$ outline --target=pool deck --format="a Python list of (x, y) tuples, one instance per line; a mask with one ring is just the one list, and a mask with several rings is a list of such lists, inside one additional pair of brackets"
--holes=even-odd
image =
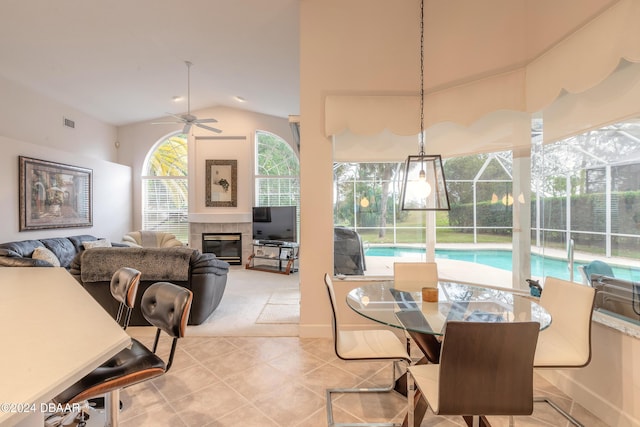
[[(508, 288), (512, 288), (512, 272), (484, 265), (462, 261), (446, 259), (437, 259), (439, 279), (467, 283), (478, 284), (488, 286), (494, 286)], [(393, 257), (378, 256), (374, 257), (367, 257), (367, 262), (365, 274), (368, 278), (377, 277), (383, 277), (388, 278), (393, 275), (393, 264), (397, 261), (408, 262), (417, 261), (421, 261), (420, 257)]]
[[(512, 272), (505, 270), (470, 262), (447, 259), (437, 258), (439, 277), (446, 280), (509, 288), (513, 288), (512, 279)], [(397, 261), (408, 262), (425, 261), (425, 256), (420, 253), (413, 256), (394, 257), (382, 256), (367, 256), (365, 276), (377, 276), (386, 277), (393, 276), (393, 263)], [(619, 266), (640, 269), (640, 260), (619, 258), (608, 258), (580, 252), (574, 252), (574, 263), (586, 263), (598, 259)], [(512, 250), (512, 244), (437, 244), (436, 249), (467, 250)], [(567, 252), (563, 250), (544, 248), (532, 248), (533, 253), (559, 259), (567, 259)], [(575, 281), (582, 278), (575, 277)]]

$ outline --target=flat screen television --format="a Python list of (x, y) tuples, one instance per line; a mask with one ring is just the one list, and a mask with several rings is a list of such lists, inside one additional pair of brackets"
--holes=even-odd
[(276, 207), (253, 207), (253, 240), (265, 242), (297, 242), (297, 229), (296, 206), (278, 206)]

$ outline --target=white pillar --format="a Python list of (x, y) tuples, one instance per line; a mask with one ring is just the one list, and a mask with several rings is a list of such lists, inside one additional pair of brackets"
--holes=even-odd
[(426, 214), (426, 262), (435, 262), (435, 254), (436, 232), (436, 219), (435, 221), (436, 211), (427, 211)]
[(513, 168), (512, 172), (513, 182), (513, 222), (512, 243), (513, 247), (512, 251), (513, 257), (512, 275), (513, 289), (529, 289), (525, 280), (531, 277), (531, 257), (530, 253), (531, 245), (531, 211), (530, 207), (531, 193), (531, 154), (530, 149), (513, 150)]

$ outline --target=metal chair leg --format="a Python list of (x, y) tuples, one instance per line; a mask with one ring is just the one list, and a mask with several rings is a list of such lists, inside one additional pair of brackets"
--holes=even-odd
[(119, 423), (118, 422), (118, 418), (120, 406), (120, 389), (115, 389), (105, 395), (105, 410), (106, 414), (105, 427), (117, 427)]
[(414, 409), (415, 401), (415, 382), (413, 377), (409, 371), (407, 371), (407, 427), (413, 427), (415, 423), (415, 407)]
[(569, 422), (578, 427), (584, 427), (584, 425), (577, 420), (567, 412), (550, 399), (546, 397), (534, 397), (534, 402), (545, 402), (566, 418)]
[(366, 426), (371, 427), (400, 427), (402, 423), (383, 422), (361, 423), (337, 423), (334, 421), (331, 396), (332, 393), (374, 393), (389, 392), (394, 390), (395, 380), (395, 368), (396, 362), (392, 362), (392, 381), (390, 386), (386, 387), (362, 388), (338, 388), (326, 389), (327, 415), (328, 427), (362, 427)]

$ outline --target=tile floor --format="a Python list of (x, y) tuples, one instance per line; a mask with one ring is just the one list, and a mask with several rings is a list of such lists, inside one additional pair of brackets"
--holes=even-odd
[[(193, 426), (292, 427), (326, 427), (325, 391), (327, 387), (350, 387), (358, 385), (383, 384), (388, 381), (390, 368), (387, 364), (377, 364), (366, 362), (345, 362), (335, 358), (331, 339), (304, 339), (296, 337), (186, 337), (180, 341), (173, 367), (165, 376), (123, 390), (121, 396), (124, 406), (120, 419), (123, 427)], [(400, 420), (405, 416), (405, 398), (396, 393), (365, 395), (342, 395), (334, 398), (334, 415), (337, 422), (350, 422)], [(542, 378), (536, 375), (536, 387), (539, 391), (553, 395), (554, 399), (589, 427), (607, 426), (586, 410), (568, 399)], [(531, 417), (516, 417), (516, 426), (570, 426), (567, 422), (545, 404), (537, 404)], [(461, 418), (440, 418), (428, 412), (420, 427), (443, 426), (462, 426)], [(506, 417), (489, 418), (493, 426), (507, 426), (509, 421)], [(139, 339), (146, 345), (151, 345), (152, 336), (138, 335)], [(166, 354), (168, 346), (161, 345), (160, 354)], [(95, 415), (88, 425), (93, 425), (100, 417)]]

